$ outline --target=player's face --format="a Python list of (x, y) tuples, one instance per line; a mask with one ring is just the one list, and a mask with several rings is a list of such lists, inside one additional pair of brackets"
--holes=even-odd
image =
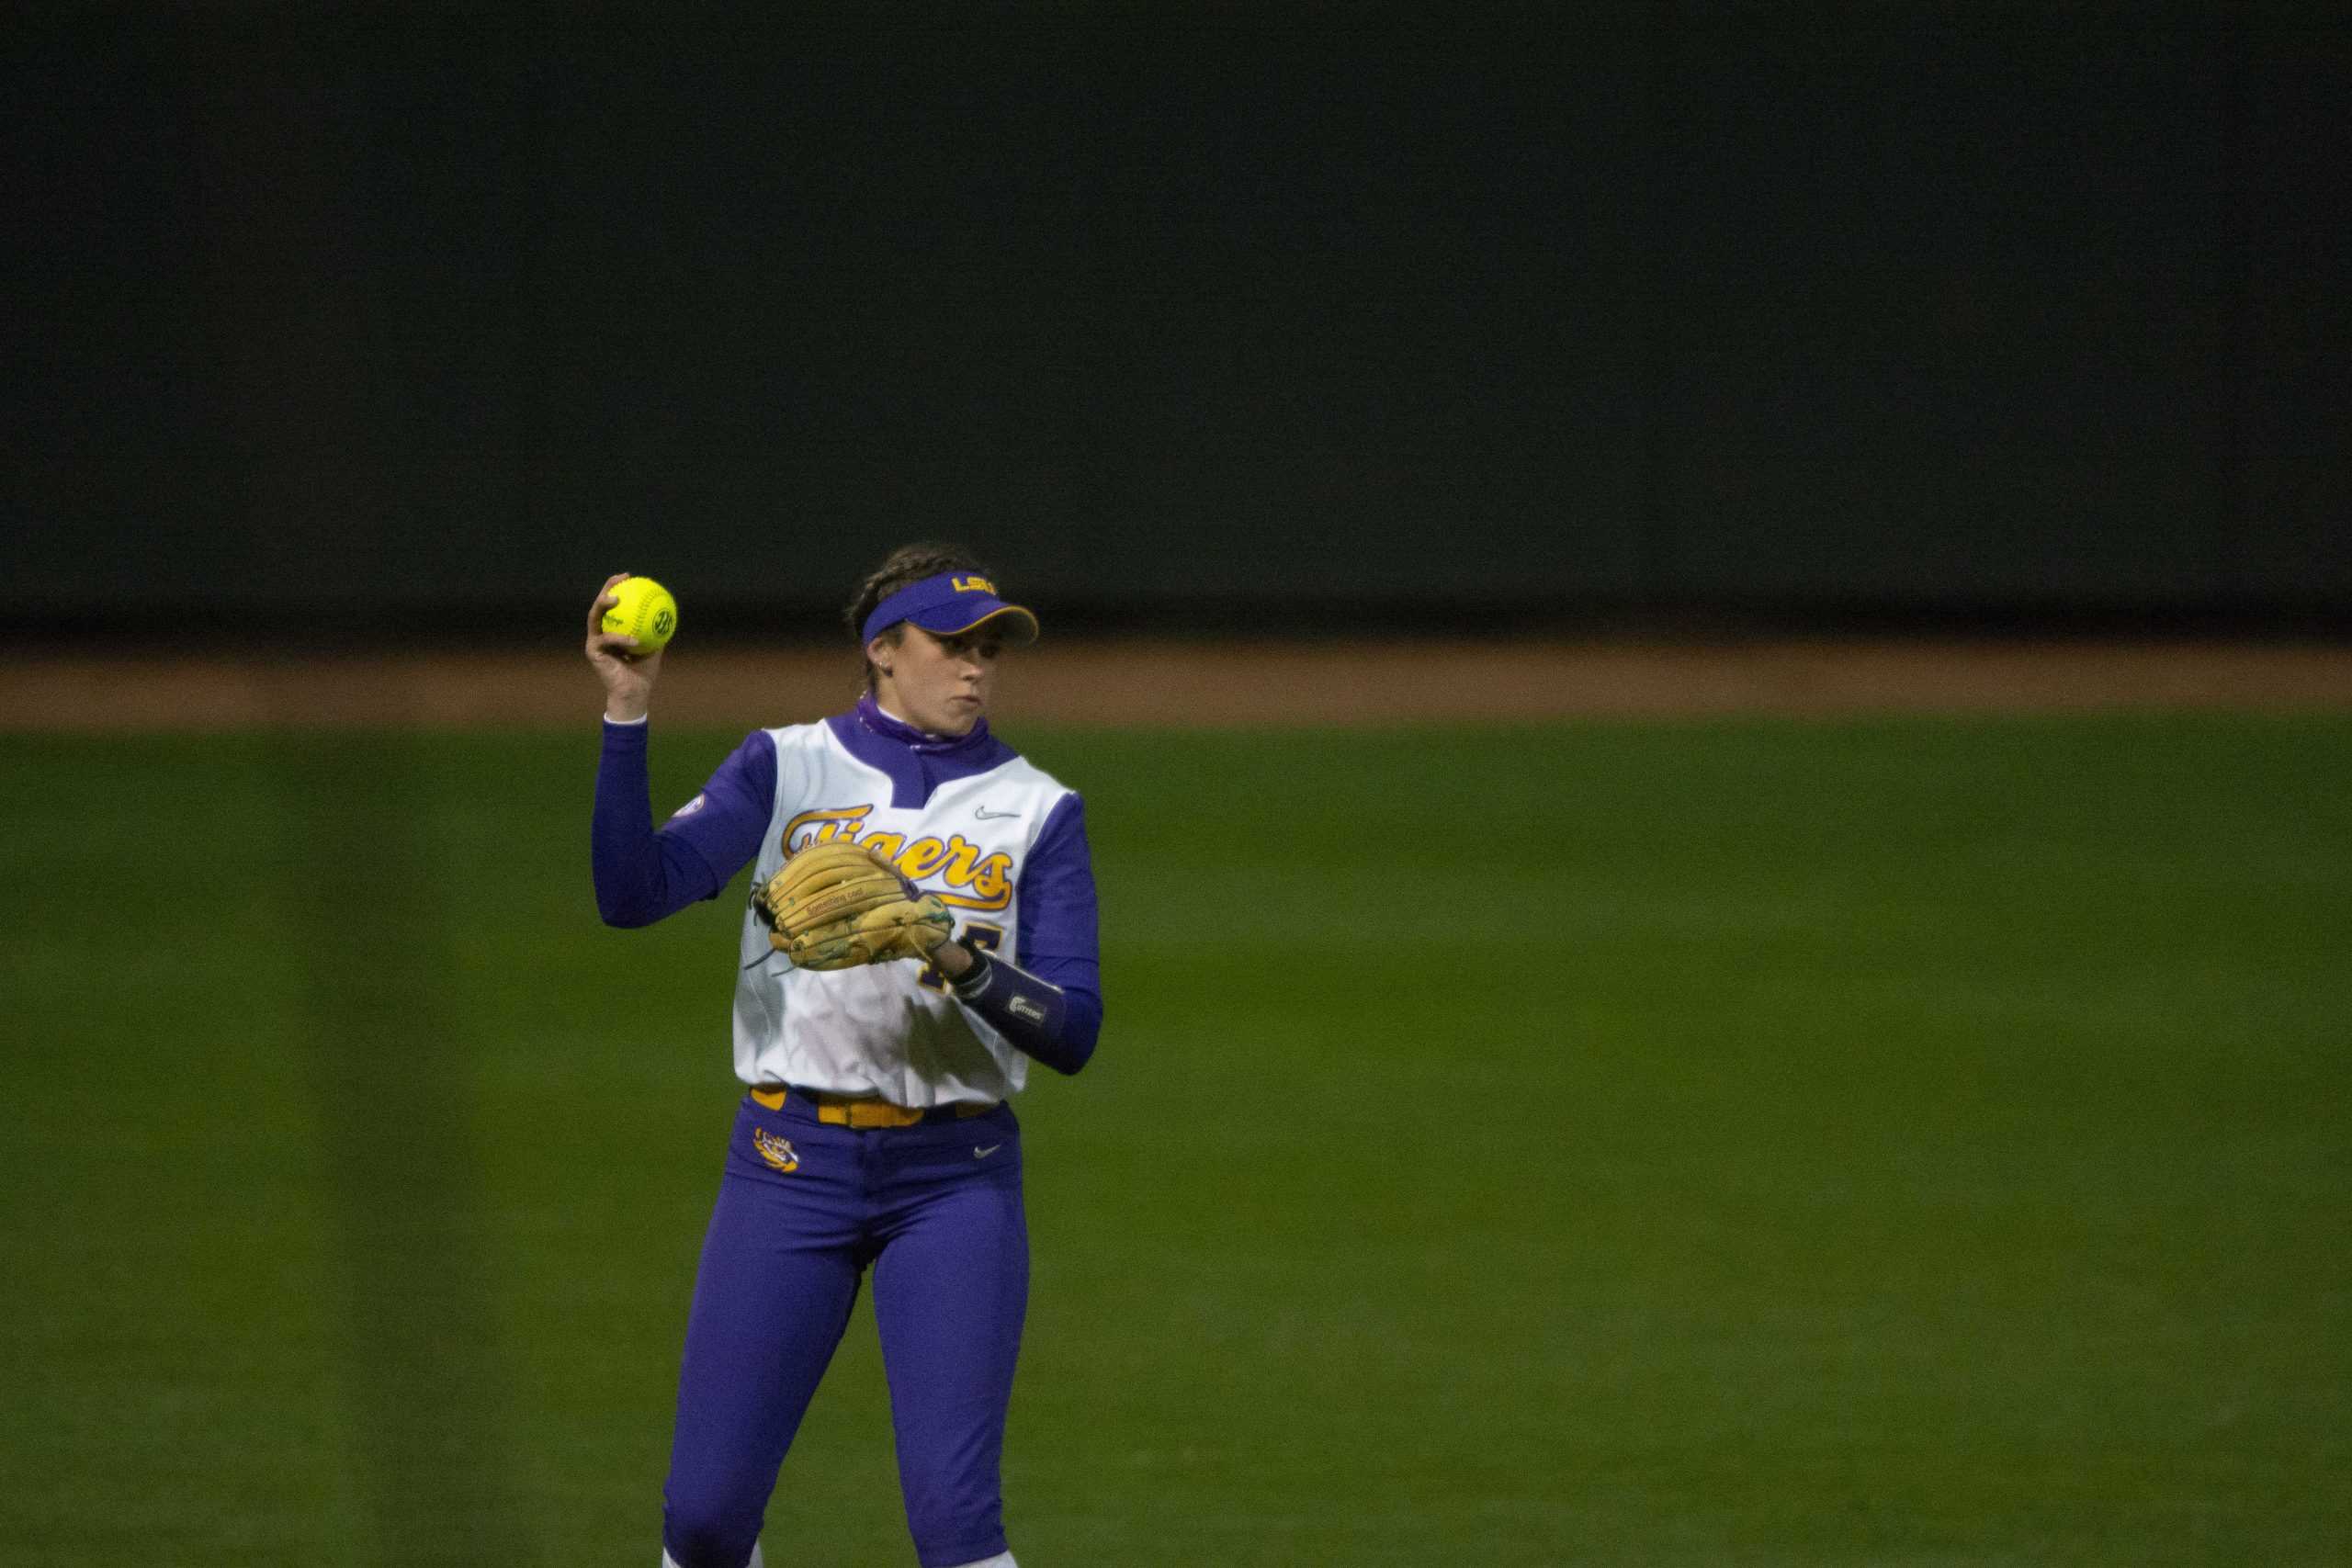
[(869, 649), (878, 671), (877, 695), (885, 705), (918, 728), (935, 734), (962, 735), (969, 732), (986, 715), (1001, 645), (1000, 637), (989, 628), (943, 637), (909, 624), (901, 626), (899, 641), (892, 647), (878, 637)]

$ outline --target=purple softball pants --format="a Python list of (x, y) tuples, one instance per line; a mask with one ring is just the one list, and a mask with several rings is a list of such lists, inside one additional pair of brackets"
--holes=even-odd
[(864, 1275), (870, 1267), (907, 1520), (922, 1568), (949, 1568), (1004, 1552), (999, 1465), (1027, 1295), (1028, 1262), (1018, 1123), (1010, 1107), (900, 1128), (854, 1129), (818, 1122), (810, 1103), (796, 1093), (775, 1111), (744, 1098), (698, 1269), (684, 1352), (671, 1467), (665, 1488), (663, 1545), (681, 1568), (743, 1568), (755, 1541), (785, 1455), (844, 1329)]

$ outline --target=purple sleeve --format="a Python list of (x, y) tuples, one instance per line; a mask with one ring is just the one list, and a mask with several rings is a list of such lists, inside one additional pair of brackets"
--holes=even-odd
[(1080, 797), (1073, 792), (1056, 804), (1026, 859), (1020, 880), (1015, 962), (1019, 968), (1063, 990), (1068, 1002), (1051, 1041), (1036, 1047), (1017, 1040), (1037, 1058), (1063, 1073), (1076, 1073), (1094, 1050), (1104, 1013), (1100, 974), (1097, 898)]
[(754, 854), (773, 812), (777, 764), (773, 739), (765, 731), (752, 731), (711, 776), (701, 794), (656, 832), (652, 823), (647, 755), (649, 724), (621, 725), (606, 722), (592, 816), (592, 863), (598, 911), (606, 925), (639, 928), (698, 901), (714, 897)]

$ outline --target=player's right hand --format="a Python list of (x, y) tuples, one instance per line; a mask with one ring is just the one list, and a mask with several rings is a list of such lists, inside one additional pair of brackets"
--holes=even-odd
[(632, 574), (619, 571), (606, 578), (587, 615), (585, 654), (605, 689), (605, 717), (631, 723), (649, 713), (650, 691), (659, 673), (662, 652), (636, 655), (637, 637), (603, 631), (603, 615), (618, 602), (613, 587)]

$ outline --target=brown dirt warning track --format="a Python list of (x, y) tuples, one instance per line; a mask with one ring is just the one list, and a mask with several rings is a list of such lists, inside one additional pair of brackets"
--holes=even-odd
[[(2352, 647), (2327, 644), (1796, 639), (1706, 643), (1416, 640), (1339, 643), (1114, 641), (1046, 643), (1008, 659), (995, 705), (1000, 721), (1219, 727), (1540, 720), (1584, 716), (2159, 710), (2352, 710)], [(588, 722), (601, 710), (598, 684), (575, 647), (537, 651), (445, 652), (359, 657), (37, 655), (0, 667), (0, 730), (51, 733), (198, 732), (278, 727), (534, 728)], [(745, 727), (791, 721), (842, 708), (857, 690), (858, 662), (847, 650), (679, 646), (667, 656), (655, 708), (665, 723)]]

